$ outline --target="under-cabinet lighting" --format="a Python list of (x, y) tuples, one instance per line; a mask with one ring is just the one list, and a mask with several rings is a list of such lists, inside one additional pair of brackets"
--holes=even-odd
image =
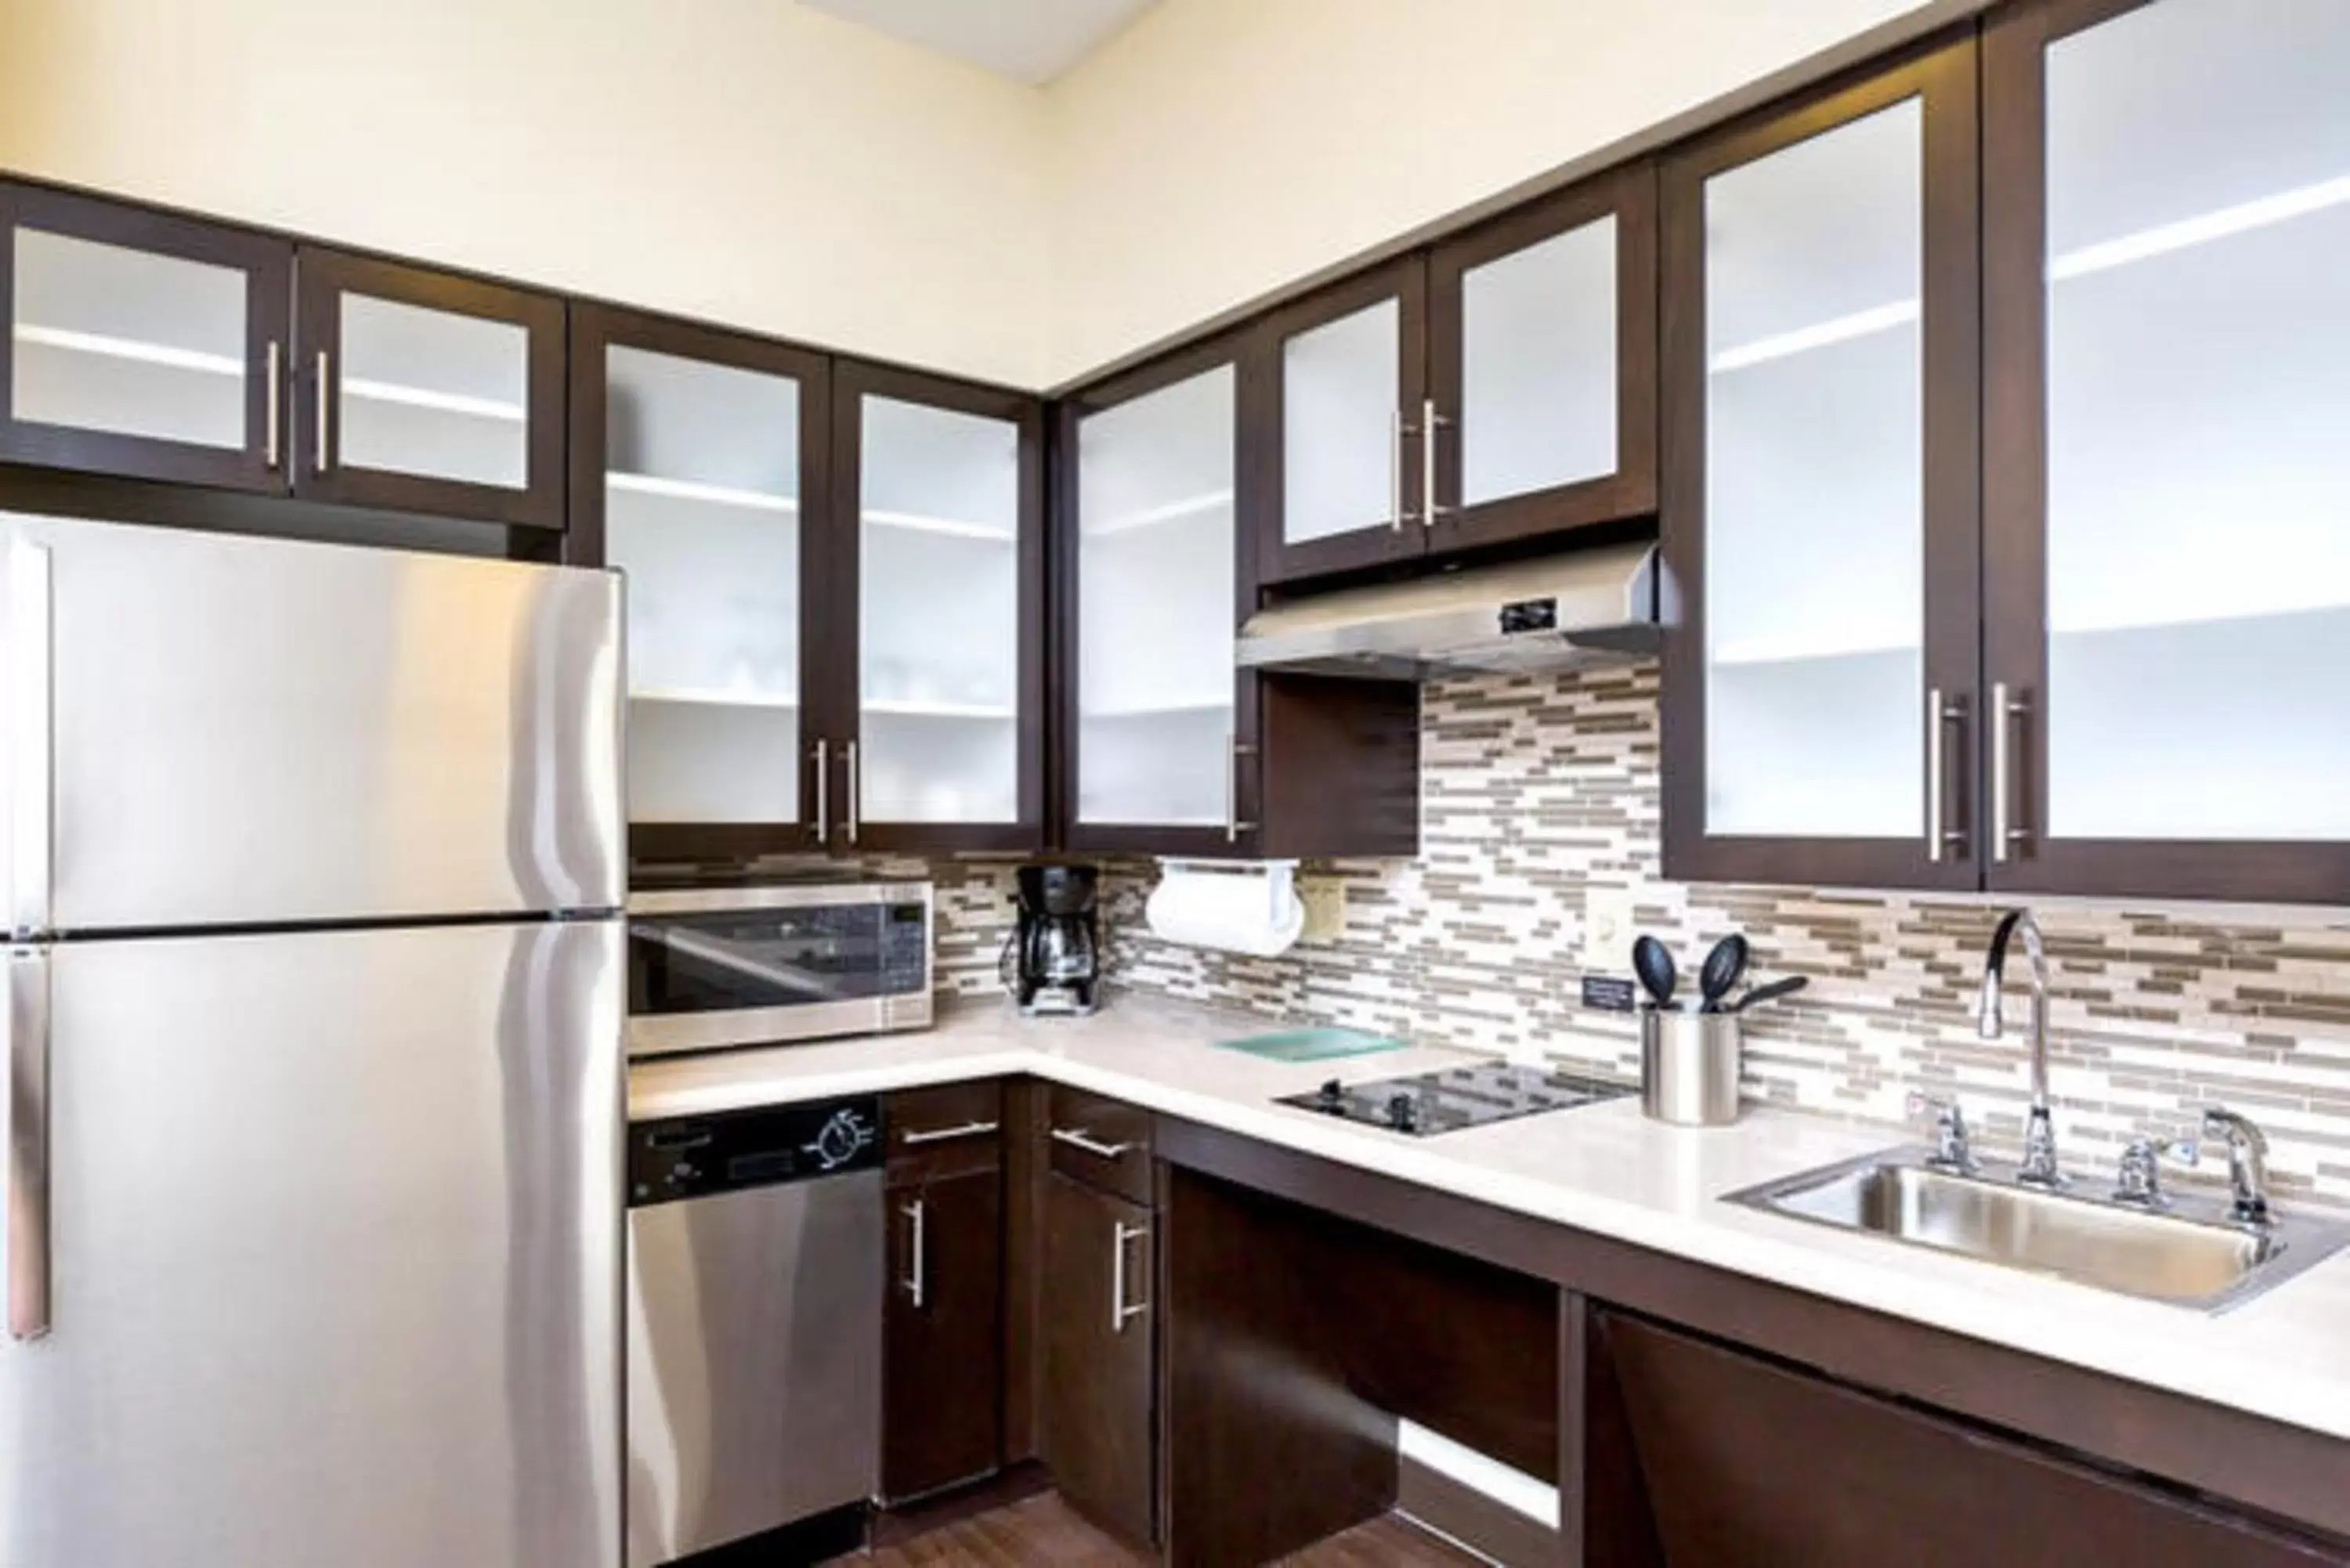
[(11, 334), (16, 342), (182, 369), (229, 376), (242, 376), (246, 367), (244, 358), (104, 335), (17, 322)]
[(341, 384), (341, 391), (347, 397), (516, 423), (525, 423), (528, 412), (522, 404), (346, 376)]
[(2051, 283), (2085, 275), (2251, 231), (2350, 202), (2350, 177), (2342, 177), (2268, 196), (2078, 249), (2049, 261), (2046, 276)]
[(1711, 373), (1721, 374), (1889, 330), (1918, 320), (1920, 302), (1911, 299), (1869, 308), (1796, 330), (1756, 340), (1716, 354), (1710, 362)]

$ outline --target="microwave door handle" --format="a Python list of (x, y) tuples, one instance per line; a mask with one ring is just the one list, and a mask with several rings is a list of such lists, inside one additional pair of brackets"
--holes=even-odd
[(48, 548), (14, 535), (8, 545), (6, 658), (7, 663), (8, 743), (9, 926), (19, 937), (47, 933), (52, 922), (55, 783), (54, 619), (52, 556)]

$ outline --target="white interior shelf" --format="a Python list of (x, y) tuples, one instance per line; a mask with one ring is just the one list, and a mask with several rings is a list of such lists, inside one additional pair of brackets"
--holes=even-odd
[(972, 703), (906, 700), (868, 700), (861, 702), (859, 711), (868, 715), (996, 722), (1011, 721), (1017, 717), (1017, 709), (1001, 704)]
[(1235, 701), (1231, 693), (1196, 699), (1176, 698), (1136, 703), (1085, 708), (1080, 717), (1093, 719), (1135, 719), (1208, 712), (1233, 708)]
[(1016, 542), (1016, 534), (1005, 528), (954, 517), (867, 507), (862, 513), (863, 521), (870, 525), (935, 535), (1009, 544)]
[(1907, 299), (1858, 311), (1788, 332), (1775, 334), (1716, 353), (1709, 362), (1710, 374), (1721, 375), (1892, 330), (1918, 322), (1922, 310), (1918, 299)]
[(522, 404), (503, 400), (482, 398), (367, 379), (344, 377), (339, 389), (345, 397), (510, 423), (527, 423), (527, 409)]
[(2344, 176), (2256, 199), (2074, 249), (2050, 260), (2046, 275), (2051, 283), (2074, 279), (2256, 230), (2350, 202), (2350, 176)]
[(116, 337), (19, 322), (13, 325), (12, 337), (16, 342), (54, 349), (229, 377), (241, 377), (247, 369), (241, 358)]
[(611, 490), (740, 509), (775, 513), (796, 513), (798, 506), (795, 498), (740, 488), (620, 471), (607, 471), (607, 483)]
[(1919, 654), (1920, 647), (1915, 640), (1898, 641), (1877, 638), (1856, 639), (1841, 635), (1835, 628), (1814, 634), (1800, 633), (1773, 637), (1743, 638), (1720, 645), (1710, 652), (1707, 663), (1717, 669), (1796, 663), (1834, 659)]
[(629, 693), (629, 701), (675, 705), (712, 706), (767, 709), (795, 709), (800, 704), (795, 694), (761, 691), (752, 688), (661, 686), (632, 688)]
[(1164, 504), (1087, 523), (1082, 531), (1087, 537), (1100, 537), (1146, 529), (1213, 513), (1232, 504), (1236, 496), (1232, 489), (1226, 488), (1176, 499)]

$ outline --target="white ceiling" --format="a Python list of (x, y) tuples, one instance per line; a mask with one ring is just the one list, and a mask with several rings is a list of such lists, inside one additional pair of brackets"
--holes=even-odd
[(811, 7), (870, 26), (901, 39), (948, 53), (1023, 82), (1041, 86), (1076, 64), (1158, 0), (800, 0)]

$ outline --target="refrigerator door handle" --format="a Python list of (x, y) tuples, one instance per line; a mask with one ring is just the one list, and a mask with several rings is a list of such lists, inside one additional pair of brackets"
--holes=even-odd
[(6, 634), (8, 739), (9, 927), (20, 937), (47, 933), (50, 926), (52, 896), (55, 721), (52, 558), (50, 549), (16, 535), (9, 540)]
[(7, 1328), (10, 1338), (23, 1343), (46, 1337), (51, 1327), (51, 1258), (49, 1170), (49, 976), (47, 952), (35, 949), (11, 951), (6, 961), (5, 1056), (7, 1109), (5, 1192), (6, 1255), (5, 1274)]

